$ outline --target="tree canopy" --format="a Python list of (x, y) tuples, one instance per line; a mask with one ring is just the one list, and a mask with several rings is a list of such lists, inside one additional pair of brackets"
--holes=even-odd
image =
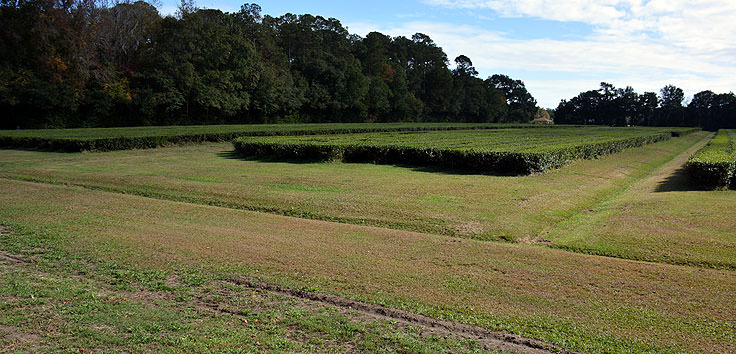
[[(263, 15), (258, 4), (245, 3), (237, 12), (230, 13), (209, 9), (198, 9), (192, 0), (183, 1), (176, 16), (161, 17), (155, 6), (143, 1), (113, 3), (100, 0), (0, 0), (0, 110), (5, 113), (0, 121), (0, 128), (76, 127), (189, 124), (308, 122), (388, 122), (409, 121), (528, 122), (536, 117), (540, 109), (523, 82), (499, 73), (482, 80), (469, 57), (461, 54), (454, 59), (454, 67), (444, 51), (426, 34), (392, 37), (374, 31), (363, 37), (351, 34), (338, 19), (288, 13), (278, 17)], [(598, 89), (586, 91), (568, 100), (562, 100), (551, 116), (560, 124), (701, 126), (710, 129), (736, 126), (736, 99), (733, 93), (698, 92), (685, 107), (683, 90), (670, 84), (658, 92), (636, 93), (632, 87), (618, 88), (603, 81)]]
[(4, 114), (0, 127), (7, 128), (239, 123), (320, 122), (456, 121), (479, 122), (529, 121), (537, 111), (536, 102), (524, 87), (523, 82), (499, 74), (485, 80), (479, 78), (470, 58), (463, 55), (456, 57), (454, 70), (444, 51), (427, 35), (418, 32), (411, 37), (391, 37), (374, 31), (363, 38), (349, 33), (338, 19), (288, 13), (278, 17), (263, 15), (258, 4), (244, 4), (238, 12), (230, 13), (209, 9), (198, 9), (192, 1), (183, 1), (176, 16), (162, 17), (151, 3), (140, 1), (109, 4), (94, 0), (1, 0), (0, 13), (0, 107)]
[(707, 129), (730, 128), (736, 128), (736, 97), (733, 93), (721, 94), (716, 94), (710, 91), (703, 91), (696, 94), (687, 106), (683, 106), (684, 96), (683, 90), (673, 85), (668, 85), (662, 88), (659, 96), (653, 92), (637, 94), (632, 87), (617, 88), (610, 84), (602, 82), (599, 89), (583, 92), (569, 100), (562, 100), (554, 113), (556, 122), (566, 124), (589, 124), (621, 126), (626, 125), (679, 126), (699, 126)]

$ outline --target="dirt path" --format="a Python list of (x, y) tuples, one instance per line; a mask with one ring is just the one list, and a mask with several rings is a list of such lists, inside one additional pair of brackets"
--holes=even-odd
[(684, 185), (682, 184), (689, 182), (684, 167), (690, 157), (710, 142), (715, 133), (710, 133), (700, 141), (683, 153), (668, 163), (648, 179), (640, 183), (640, 186), (650, 188), (650, 191), (661, 191), (676, 190)]
[(715, 133), (709, 133), (700, 140), (683, 152), (664, 164), (648, 177), (635, 183), (630, 187), (601, 204), (608, 204), (620, 199), (628, 194), (635, 193), (639, 194), (646, 193), (674, 191), (691, 189), (689, 177), (685, 169), (685, 165), (691, 156), (706, 145), (712, 138)]

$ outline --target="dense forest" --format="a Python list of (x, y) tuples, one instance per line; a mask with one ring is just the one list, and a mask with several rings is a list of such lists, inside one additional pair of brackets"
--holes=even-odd
[(587, 124), (620, 126), (625, 125), (669, 126), (698, 126), (712, 130), (720, 128), (736, 128), (736, 97), (733, 93), (717, 94), (708, 90), (697, 93), (687, 105), (683, 105), (684, 93), (682, 89), (672, 85), (668, 85), (662, 88), (659, 96), (653, 92), (646, 92), (642, 94), (637, 94), (632, 87), (617, 88), (610, 84), (602, 82), (599, 89), (583, 92), (569, 100), (563, 100), (554, 111), (555, 122), (562, 124)]
[[(469, 57), (460, 54), (452, 64), (443, 50), (426, 35), (390, 37), (375, 31), (364, 38), (348, 32), (338, 19), (317, 16), (286, 14), (280, 17), (264, 16), (257, 4), (244, 4), (238, 12), (228, 13), (210, 9), (198, 9), (191, 0), (184, 0), (175, 16), (162, 17), (152, 4), (142, 1), (108, 4), (102, 0), (0, 0), (0, 129), (29, 128), (245, 123), (452, 121), (457, 122), (527, 122), (536, 117), (546, 117), (522, 82), (500, 74), (481, 80)], [(583, 92), (550, 111), (557, 123), (612, 125), (647, 125), (721, 127), (736, 127), (736, 97), (732, 94), (698, 93), (687, 106), (683, 106), (683, 91), (675, 86), (665, 86), (659, 96), (652, 92), (637, 94), (630, 86), (623, 89), (602, 82), (600, 89)]]
[(263, 16), (257, 4), (245, 4), (235, 13), (196, 8), (192, 2), (182, 2), (176, 16), (162, 17), (154, 6), (144, 1), (122, 2), (107, 7), (97, 0), (0, 0), (0, 109), (3, 113), (2, 128), (17, 128), (240, 123), (310, 122), (458, 121), (465, 122), (528, 122), (537, 112), (536, 102), (521, 82), (500, 74), (481, 80), (469, 57), (456, 57), (453, 70), (446, 54), (426, 35), (418, 33), (410, 37), (390, 37), (373, 31), (364, 38), (350, 33), (337, 19), (308, 15)]

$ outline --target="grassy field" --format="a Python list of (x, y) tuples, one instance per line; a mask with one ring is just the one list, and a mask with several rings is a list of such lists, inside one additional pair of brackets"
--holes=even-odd
[[(0, 310), (0, 352), (15, 353), (33, 352), (90, 353), (119, 352), (230, 353), (278, 352), (323, 353), (341, 353), (382, 348), (383, 352), (448, 353), (489, 353), (472, 340), (421, 335), (420, 328), (400, 324), (395, 321), (370, 318), (332, 306), (272, 293), (188, 271), (176, 273), (169, 269), (142, 269), (99, 260), (92, 262), (55, 246), (55, 236), (32, 233), (15, 233), (8, 229), (0, 229), (2, 239), (0, 255), (0, 296), (3, 300)], [(28, 244), (45, 247), (29, 249)]]
[(103, 128), (52, 129), (30, 130), (0, 130), (0, 147), (38, 148), (42, 149), (75, 152), (84, 151), (107, 151), (143, 148), (153, 148), (161, 146), (190, 143), (229, 141), (238, 136), (257, 136), (321, 134), (393, 131), (474, 129), (529, 128), (553, 128), (557, 126), (525, 124), (484, 123), (325, 123), (321, 124), (272, 124), (226, 125), (178, 126), (162, 126)]
[(345, 163), (307, 163), (243, 159), (225, 142), (154, 149), (77, 154), (5, 149), (0, 155), (0, 223), (6, 226), (0, 237), (0, 262), (3, 269), (0, 295), (8, 305), (0, 307), (0, 343), (14, 351), (167, 351), (180, 347), (189, 352), (357, 352), (385, 348), (385, 352), (484, 352), (489, 349), (466, 337), (449, 337), (407, 324), (242, 284), (238, 279), (254, 279), (315, 294), (331, 294), (447, 320), (538, 339), (561, 348), (592, 353), (719, 353), (736, 351), (736, 242), (732, 231), (736, 213), (736, 191), (693, 190), (683, 167), (688, 158), (710, 141), (711, 133), (700, 132), (590, 160), (580, 160), (540, 176), (489, 176), (415, 167)]
[[(11, 239), (32, 251), (58, 247), (92, 264), (103, 262), (126, 265), (153, 279), (147, 282), (165, 282), (171, 272), (207, 279), (227, 279), (234, 276), (253, 276), (274, 283), (332, 293), (438, 317), (537, 338), (574, 350), (597, 353), (676, 353), (681, 351), (722, 353), (735, 350), (736, 329), (733, 324), (736, 283), (733, 272), (644, 263), (583, 255), (537, 247), (509, 245), (317, 221), (160, 200), (63, 186), (7, 181), (0, 186), (1, 218), (40, 234), (34, 238), (25, 233)], [(130, 281), (122, 274), (123, 282)]]
[(736, 219), (736, 192), (699, 188), (685, 167), (687, 160), (702, 145), (698, 145), (667, 163), (663, 169), (633, 185), (626, 190), (596, 205), (588, 211), (560, 224), (546, 236), (554, 246), (579, 252), (660, 262), (729, 269), (736, 270), (736, 233), (733, 226)]
[[(29, 151), (6, 151), (0, 158), (0, 177), (58, 184), (68, 184), (170, 200), (265, 212), (323, 220), (369, 225), (467, 238), (547, 245), (555, 239), (553, 246), (618, 257), (662, 262), (734, 269), (736, 264), (730, 220), (736, 217), (736, 200), (731, 192), (700, 191), (630, 192), (630, 199), (656, 197), (635, 220), (613, 224), (618, 232), (604, 242), (589, 242), (596, 238), (567, 235), (563, 238), (556, 231), (587, 225), (587, 221), (606, 215), (606, 204), (624, 194), (676, 157), (689, 156), (707, 141), (706, 133), (698, 133), (643, 147), (631, 149), (595, 160), (578, 161), (566, 167), (541, 175), (514, 177), (461, 174), (394, 166), (339, 163), (288, 163), (240, 159), (228, 144), (199, 145), (140, 151), (123, 151), (100, 154), (69, 154)], [(652, 220), (658, 220), (660, 227), (651, 229), (649, 234), (657, 234), (656, 241), (642, 245), (643, 226), (652, 227)], [(658, 198), (669, 198), (680, 208), (660, 208)], [(687, 206), (695, 203), (713, 206), (692, 210)], [(623, 207), (615, 206), (617, 213)]]
[[(299, 136), (243, 137), (234, 140), (235, 149), (245, 156), (267, 157), (272, 156), (287, 160), (364, 162), (393, 163), (441, 167), (468, 171), (525, 174), (543, 172), (551, 168), (560, 167), (575, 159), (596, 157), (629, 148), (669, 139), (674, 133), (673, 129), (660, 128), (560, 127), (554, 130), (548, 129), (525, 130), (520, 129), (433, 131), (364, 133)], [(679, 133), (686, 133), (689, 129), (674, 128)]]

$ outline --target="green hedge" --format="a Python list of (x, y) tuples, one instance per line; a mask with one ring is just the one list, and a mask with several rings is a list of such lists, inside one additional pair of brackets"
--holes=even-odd
[[(615, 133), (627, 133), (627, 128), (608, 128), (611, 135), (585, 135), (586, 131), (595, 128), (578, 128), (581, 135), (571, 134), (565, 139), (556, 139), (555, 134), (546, 134), (534, 137), (533, 141), (525, 145), (524, 134), (510, 130), (511, 140), (521, 140), (515, 145), (511, 142), (501, 142), (496, 145), (491, 141), (484, 146), (480, 134), (468, 134), (466, 143), (459, 137), (464, 131), (447, 132), (447, 141), (442, 141), (441, 134), (419, 134), (415, 141), (404, 143), (398, 140), (402, 137), (396, 134), (374, 134), (346, 136), (335, 136), (328, 138), (314, 136), (312, 142), (308, 139), (264, 138), (240, 138), (233, 141), (235, 149), (244, 156), (271, 157), (288, 160), (302, 160), (364, 162), (384, 164), (405, 164), (419, 166), (428, 166), (483, 173), (488, 172), (510, 174), (521, 174), (540, 173), (552, 168), (558, 168), (576, 159), (589, 159), (630, 148), (670, 139), (673, 131), (653, 130), (623, 137), (616, 137)], [(550, 144), (544, 145), (545, 138), (549, 138)], [(427, 145), (422, 146), (422, 139), (427, 140)]]
[(181, 135), (175, 136), (114, 137), (78, 139), (54, 138), (28, 137), (18, 137), (0, 136), (0, 146), (15, 148), (27, 148), (71, 152), (94, 151), (107, 151), (152, 148), (163, 146), (190, 143), (228, 141), (245, 134), (231, 133), (217, 133), (215, 134)]
[(672, 129), (671, 133), (673, 137), (679, 137), (693, 133), (700, 131), (702, 131), (702, 129), (698, 128), (672, 128)]
[(709, 144), (691, 157), (686, 165), (687, 170), (688, 170), (697, 184), (713, 187), (727, 187), (736, 188), (736, 130), (730, 130), (722, 129), (717, 134), (709, 143)]
[(105, 151), (154, 148), (162, 146), (193, 143), (230, 141), (237, 137), (248, 136), (266, 136), (340, 134), (374, 132), (407, 131), (437, 131), (465, 129), (551, 128), (560, 126), (544, 126), (525, 124), (459, 123), (329, 123), (325, 124), (314, 124), (252, 125), (146, 127), (116, 128), (60, 129), (13, 131), (0, 131), (0, 147), (40, 149), (71, 152), (92, 151)]

